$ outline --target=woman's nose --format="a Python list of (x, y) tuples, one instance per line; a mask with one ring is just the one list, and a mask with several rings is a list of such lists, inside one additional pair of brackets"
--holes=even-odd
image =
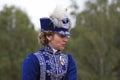
[(67, 36), (66, 38), (65, 36), (64, 41), (67, 42), (68, 40)]

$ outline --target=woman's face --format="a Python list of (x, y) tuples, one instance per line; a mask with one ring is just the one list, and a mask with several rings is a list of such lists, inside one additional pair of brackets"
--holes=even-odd
[(64, 35), (55, 33), (53, 36), (51, 36), (47, 37), (50, 42), (49, 41), (49, 45), (55, 49), (60, 50), (64, 50), (64, 48), (68, 41), (68, 38)]

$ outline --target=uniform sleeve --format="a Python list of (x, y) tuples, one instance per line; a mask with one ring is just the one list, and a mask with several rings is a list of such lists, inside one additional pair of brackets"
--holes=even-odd
[(68, 69), (66, 77), (66, 80), (77, 80), (77, 69), (76, 64), (72, 56), (69, 54), (68, 57)]
[(37, 58), (34, 54), (31, 54), (27, 56), (23, 62), (22, 67), (22, 80), (39, 80), (39, 75), (40, 77), (39, 72), (40, 74), (39, 62)]

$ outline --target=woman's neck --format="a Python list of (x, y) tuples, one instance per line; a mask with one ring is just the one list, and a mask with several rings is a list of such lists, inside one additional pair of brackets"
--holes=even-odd
[(49, 45), (52, 49), (54, 54), (55, 53), (58, 51), (58, 50), (54, 48), (50, 45)]
[(55, 53), (58, 51), (56, 49), (52, 48), (54, 54)]

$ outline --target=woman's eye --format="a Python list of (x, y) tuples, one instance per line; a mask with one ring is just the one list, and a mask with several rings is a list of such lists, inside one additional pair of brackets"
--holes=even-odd
[(67, 36), (60, 34), (58, 35), (62, 38), (65, 38)]

